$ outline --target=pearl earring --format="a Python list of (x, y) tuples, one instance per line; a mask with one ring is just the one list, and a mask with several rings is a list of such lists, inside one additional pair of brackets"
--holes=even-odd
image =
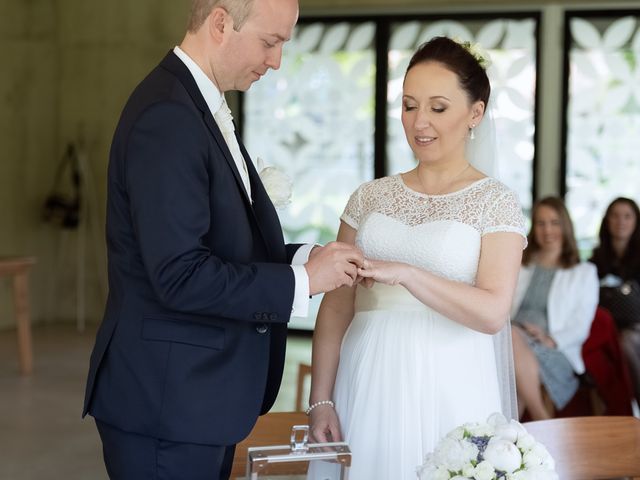
[(471, 125), (469, 129), (469, 138), (470, 140), (474, 140), (475, 138), (475, 134), (474, 130), (476, 126), (475, 124), (471, 124)]

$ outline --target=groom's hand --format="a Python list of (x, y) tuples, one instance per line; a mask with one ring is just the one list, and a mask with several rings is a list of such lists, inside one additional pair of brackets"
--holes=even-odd
[(358, 280), (358, 268), (362, 268), (364, 264), (364, 258), (361, 252), (353, 245), (341, 242), (331, 242), (323, 247), (315, 247), (310, 253), (308, 262), (304, 265), (309, 277), (309, 287), (311, 295), (331, 291), (342, 286), (352, 286)]

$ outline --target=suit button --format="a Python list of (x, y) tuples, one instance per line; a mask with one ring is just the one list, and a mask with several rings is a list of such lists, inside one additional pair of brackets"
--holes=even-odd
[(269, 319), (269, 313), (268, 315), (265, 311), (265, 313), (262, 313), (261, 319), (265, 321), (268, 321)]
[(267, 332), (269, 328), (268, 327), (266, 324), (261, 324), (257, 326), (256, 325), (256, 330), (259, 334), (263, 334)]
[(260, 320), (262, 317), (262, 313), (258, 312), (255, 312), (253, 316), (255, 320)]
[(274, 313), (270, 313), (272, 314), (269, 314), (269, 319), (270, 321), (274, 321), (277, 320), (278, 316), (278, 315)]

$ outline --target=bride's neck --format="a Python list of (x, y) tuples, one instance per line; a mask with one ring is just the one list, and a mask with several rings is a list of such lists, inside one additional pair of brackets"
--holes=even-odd
[(472, 170), (470, 165), (463, 157), (460, 161), (432, 164), (419, 163), (413, 171), (409, 172), (413, 178), (415, 184), (423, 193), (430, 194), (438, 194), (445, 193), (466, 178), (467, 174)]

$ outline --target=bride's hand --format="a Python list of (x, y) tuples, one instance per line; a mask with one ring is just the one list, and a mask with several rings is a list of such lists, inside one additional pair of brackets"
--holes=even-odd
[(373, 281), (389, 285), (398, 285), (404, 280), (410, 267), (408, 264), (397, 262), (391, 262), (365, 259), (363, 268), (358, 268), (358, 276), (363, 277), (362, 282), (364, 286), (371, 287)]
[(310, 414), (309, 423), (310, 441), (315, 443), (336, 442), (342, 441), (338, 418), (334, 408), (328, 405), (324, 405), (315, 408)]

